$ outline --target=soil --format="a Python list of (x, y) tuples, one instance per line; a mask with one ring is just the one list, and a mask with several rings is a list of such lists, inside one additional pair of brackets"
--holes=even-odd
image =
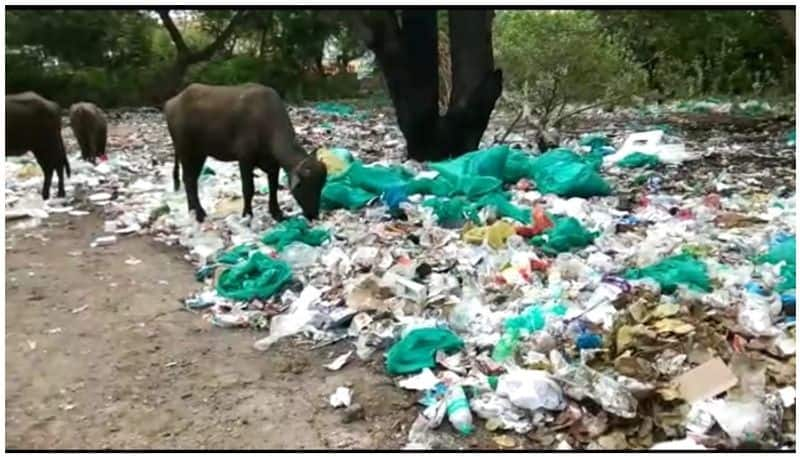
[[(417, 413), (414, 396), (396, 387), (382, 371), (378, 357), (368, 364), (354, 358), (341, 370), (332, 372), (322, 366), (349, 349), (346, 343), (313, 350), (299, 339), (280, 342), (265, 354), (254, 350), (251, 343), (264, 335), (253, 331), (215, 328), (196, 314), (183, 310), (180, 300), (196, 289), (190, 264), (183, 259), (179, 249), (161, 245), (145, 236), (123, 238), (112, 246), (91, 248), (90, 241), (102, 232), (102, 221), (94, 215), (81, 218), (52, 217), (36, 228), (8, 226), (6, 238), (6, 447), (10, 449), (224, 449), (399, 448), (405, 444), (409, 427)], [(340, 385), (352, 387), (354, 401), (363, 407), (363, 414), (334, 410), (327, 399)]]

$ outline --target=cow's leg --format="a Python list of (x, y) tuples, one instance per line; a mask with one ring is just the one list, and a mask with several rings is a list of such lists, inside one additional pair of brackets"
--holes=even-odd
[(194, 157), (187, 158), (186, 154), (179, 154), (183, 159), (181, 164), (183, 175), (183, 181), (187, 197), (188, 211), (195, 210), (196, 220), (201, 223), (205, 220), (206, 214), (200, 203), (198, 193), (198, 180), (202, 170), (205, 160), (205, 155), (198, 158)]

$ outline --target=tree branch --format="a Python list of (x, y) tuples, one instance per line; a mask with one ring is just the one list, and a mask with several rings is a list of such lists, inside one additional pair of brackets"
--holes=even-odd
[(202, 50), (196, 53), (191, 54), (188, 59), (190, 63), (195, 63), (209, 59), (224, 46), (227, 41), (232, 35), (236, 27), (240, 23), (245, 19), (247, 13), (243, 11), (238, 11), (231, 19), (227, 26), (216, 39)]
[(610, 102), (616, 101), (625, 98), (630, 94), (623, 94), (617, 96), (604, 99), (600, 101), (580, 108), (572, 111), (564, 115), (559, 117), (552, 125), (557, 125), (564, 120), (572, 116), (596, 107), (604, 104)]
[(504, 134), (500, 139), (499, 143), (501, 144), (505, 143), (506, 139), (519, 121), (522, 117), (524, 112), (523, 108), (522, 110), (521, 108), (518, 114), (514, 120), (509, 126)]
[(191, 53), (184, 40), (179, 30), (178, 30), (169, 13), (170, 9), (158, 9), (157, 12), (160, 16), (161, 20), (176, 48), (179, 58), (188, 58)]

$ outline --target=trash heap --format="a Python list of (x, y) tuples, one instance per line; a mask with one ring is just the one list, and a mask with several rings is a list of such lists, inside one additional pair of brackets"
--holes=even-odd
[[(187, 211), (183, 191), (172, 190), (170, 143), (160, 113), (133, 113), (134, 122), (150, 125), (148, 142), (131, 139), (110, 148), (110, 160), (93, 167), (72, 159), (74, 175), (67, 190), (72, 199), (38, 204), (24, 197), (41, 184), (27, 159), (7, 162), (7, 211), (34, 221), (54, 212), (85, 216), (79, 206), (89, 203), (102, 211), (106, 221), (106, 240), (95, 240), (97, 247), (114, 241), (109, 237), (145, 232), (166, 243), (184, 246), (203, 286), (184, 305), (218, 327), (248, 327), (265, 332), (254, 343), (255, 350), (268, 351), (282, 338), (310, 337), (318, 347), (346, 340), (353, 347), (326, 366), (338, 371), (352, 359), (379, 360), (398, 387), (419, 393), (419, 415), (409, 427), (408, 448), (425, 449), (460, 443), (443, 437), (490, 436), (499, 447), (537, 446), (550, 449), (673, 449), (794, 448), (795, 437), (795, 167), (740, 167), (747, 148), (713, 139), (697, 144), (682, 141), (680, 134), (656, 127), (637, 131), (625, 126), (574, 137), (564, 147), (540, 153), (496, 144), (448, 161), (423, 164), (403, 161), (399, 131), (384, 117), (335, 103), (291, 110), (298, 134), (328, 167), (330, 176), (322, 194), (322, 221), (312, 224), (296, 215), (276, 225), (266, 213), (267, 190), (256, 185), (255, 219), (243, 221), (237, 164), (209, 161), (200, 182), (200, 198), (211, 219), (201, 227)], [(330, 395), (332, 407), (348, 407), (353, 392), (343, 387)], [(285, 188), (278, 193), (283, 208), (297, 208)], [(786, 137), (777, 137), (767, 148), (785, 149)], [(724, 168), (715, 157), (721, 155), (739, 168)]]

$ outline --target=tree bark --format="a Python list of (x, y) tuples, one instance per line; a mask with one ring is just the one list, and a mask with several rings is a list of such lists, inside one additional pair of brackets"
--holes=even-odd
[(796, 46), (795, 30), (796, 26), (795, 21), (795, 10), (794, 9), (790, 10), (781, 10), (776, 12), (784, 29), (791, 40), (792, 44)]
[(452, 79), (452, 91), (448, 110), (440, 134), (446, 145), (445, 149), (463, 152), (476, 148), (488, 124), (489, 118), (502, 91), (502, 71), (494, 69), (493, 52), (491, 34), (493, 10), (451, 10), (449, 15)]
[(403, 10), (398, 14), (391, 11), (381, 11), (361, 16), (356, 25), (367, 45), (375, 54), (377, 62), (382, 71), (394, 105), (399, 127), (406, 139), (408, 156), (417, 160), (439, 160), (460, 155), (477, 148), (502, 87), (502, 72), (494, 69), (491, 39), (491, 26), (492, 12), (488, 10), (450, 11), (450, 38), (453, 86), (450, 105), (446, 114), (440, 117), (438, 111), (438, 88), (439, 84), (437, 15), (435, 10)]

